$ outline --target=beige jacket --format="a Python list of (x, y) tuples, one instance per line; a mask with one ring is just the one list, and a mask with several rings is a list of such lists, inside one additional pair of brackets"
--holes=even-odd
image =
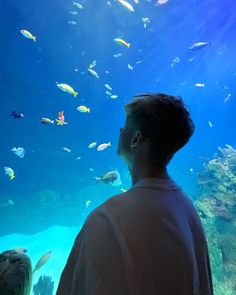
[(60, 280), (57, 295), (166, 295), (213, 295), (211, 273), (207, 244), (201, 222), (188, 196), (171, 179), (147, 178), (140, 181), (125, 193), (113, 197), (109, 199), (91, 213), (86, 220), (84, 225), (76, 239)]

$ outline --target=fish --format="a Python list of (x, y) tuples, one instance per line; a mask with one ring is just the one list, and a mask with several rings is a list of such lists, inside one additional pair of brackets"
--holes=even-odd
[(96, 68), (96, 60), (94, 60), (89, 66), (90, 69), (94, 68), (95, 66)]
[(118, 97), (118, 95), (111, 95), (110, 98), (115, 99), (119, 98)]
[(42, 124), (54, 124), (54, 120), (48, 119), (50, 118), (42, 117), (40, 120)]
[(226, 147), (232, 150), (233, 150), (233, 147), (231, 145), (227, 144), (225, 144)]
[(4, 167), (5, 173), (5, 175), (8, 175), (11, 181), (12, 180), (15, 178), (14, 170), (11, 168), (6, 166)]
[(106, 90), (106, 94), (109, 96), (113, 95), (112, 94), (111, 92), (107, 91)]
[(85, 203), (87, 209), (91, 204), (91, 200), (87, 200)]
[(101, 182), (105, 184), (112, 184), (114, 186), (119, 186), (121, 185), (120, 172), (119, 174), (118, 170), (113, 170), (115, 171), (110, 171), (103, 175), (99, 177), (95, 177), (95, 178), (97, 182)]
[(94, 148), (95, 146), (96, 148), (97, 142), (93, 142), (89, 144), (88, 147), (90, 149)]
[(39, 259), (34, 268), (33, 273), (38, 270), (48, 261), (52, 254), (52, 251), (49, 251), (47, 252)]
[(195, 86), (198, 87), (205, 87), (205, 84), (203, 83), (196, 83)]
[(122, 0), (117, 0), (120, 4), (131, 12), (134, 12), (134, 8), (133, 7), (128, 1)]
[(88, 72), (91, 76), (96, 78), (99, 79), (99, 77), (96, 71), (91, 68), (88, 68), (87, 70)]
[(78, 106), (77, 109), (79, 111), (85, 113), (86, 112), (90, 113), (90, 108), (87, 108), (86, 106), (80, 105), (82, 106)]
[(11, 249), (19, 254), (24, 254), (28, 252), (28, 250), (24, 248), (13, 248), (15, 249)]
[(197, 50), (201, 49), (211, 44), (211, 42), (196, 42), (198, 43), (194, 43), (190, 48), (190, 50), (194, 51)]
[(73, 15), (77, 15), (79, 13), (76, 11), (69, 11), (69, 14)]
[(21, 34), (25, 37), (34, 41), (35, 43), (36, 41), (36, 37), (32, 35), (29, 31), (25, 30), (20, 30)]
[(80, 4), (80, 3), (73, 1), (73, 5), (75, 5), (78, 9), (83, 10), (84, 9), (83, 5)]
[(97, 149), (97, 151), (102, 151), (106, 149), (111, 146), (111, 142), (107, 142), (109, 143), (104, 143), (99, 145)]
[(104, 85), (107, 90), (112, 91), (112, 87), (108, 84), (104, 84)]
[(69, 85), (65, 83), (57, 83), (57, 87), (63, 91), (68, 93), (73, 94), (74, 98), (75, 96), (75, 99), (78, 94), (78, 92), (77, 92)]
[(56, 119), (57, 125), (62, 125), (60, 126), (67, 125), (68, 125), (68, 122), (65, 122), (64, 111), (62, 111), (58, 113), (58, 119)]
[(76, 157), (75, 161), (76, 159), (76, 161), (81, 160), (82, 157), (81, 156), (77, 156), (79, 157)]
[(18, 148), (14, 147), (10, 150), (14, 153), (14, 154), (21, 158), (23, 158), (25, 154), (25, 149), (22, 147), (16, 147)]
[(150, 19), (148, 18), (142, 18), (142, 21), (145, 29), (146, 29), (148, 24), (150, 23)]
[(123, 45), (127, 47), (128, 48), (130, 48), (131, 44), (132, 43), (128, 43), (124, 40), (120, 38), (116, 38), (112, 40), (114, 41), (114, 42), (120, 45)]
[(127, 192), (127, 189), (123, 188), (122, 188), (119, 190), (123, 193)]
[(74, 25), (77, 25), (77, 22), (72, 20), (70, 20), (69, 19), (68, 24)]
[(24, 116), (24, 114), (20, 112), (14, 111), (11, 113), (11, 117), (12, 115), (15, 119), (19, 118), (23, 118)]
[(123, 55), (120, 53), (116, 53), (118, 54), (114, 54), (113, 57), (116, 58), (121, 57)]
[(232, 94), (228, 93), (224, 100), (224, 103), (228, 101), (230, 99), (231, 95)]
[(208, 121), (209, 127), (212, 128), (213, 126), (212, 122), (210, 121)]
[(180, 62), (180, 59), (177, 55), (173, 60), (171, 66), (172, 67), (174, 67), (174, 65)]
[(132, 67), (129, 63), (127, 66), (129, 70), (133, 70), (133, 65)]
[(71, 151), (72, 150), (66, 147), (64, 147), (61, 149), (65, 152), (70, 153)]

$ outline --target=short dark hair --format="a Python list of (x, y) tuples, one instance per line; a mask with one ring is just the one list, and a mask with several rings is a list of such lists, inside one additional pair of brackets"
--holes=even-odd
[(32, 268), (30, 259), (27, 255), (19, 253), (13, 250), (9, 250), (0, 254), (0, 294), (9, 295), (29, 295), (31, 286), (32, 278)]
[(194, 131), (194, 124), (190, 116), (190, 114), (183, 102), (182, 97), (169, 95), (163, 93), (147, 94), (135, 95), (133, 100), (125, 106), (127, 118), (132, 120), (136, 126), (140, 129), (144, 136), (150, 139), (150, 160), (160, 167), (165, 167), (172, 158), (174, 154), (188, 142)]

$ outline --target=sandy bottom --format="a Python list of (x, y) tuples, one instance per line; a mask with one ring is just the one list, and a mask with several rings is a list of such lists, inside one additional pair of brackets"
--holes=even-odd
[(81, 227), (62, 227), (54, 226), (42, 232), (39, 232), (33, 235), (12, 234), (4, 237), (0, 237), (0, 253), (6, 250), (21, 247), (26, 248), (30, 257), (32, 262), (33, 268), (37, 262), (42, 255), (51, 249), (53, 252), (51, 257), (48, 261), (42, 268), (35, 272), (33, 279), (33, 285), (38, 282), (39, 277), (42, 275), (46, 275), (51, 276), (54, 283), (54, 295), (57, 288), (61, 273), (63, 269), (66, 262), (74, 241)]

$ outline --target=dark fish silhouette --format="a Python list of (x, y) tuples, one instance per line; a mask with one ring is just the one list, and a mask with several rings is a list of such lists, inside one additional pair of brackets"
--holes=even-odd
[(24, 114), (16, 111), (14, 111), (10, 114), (15, 118), (23, 118), (24, 116)]

